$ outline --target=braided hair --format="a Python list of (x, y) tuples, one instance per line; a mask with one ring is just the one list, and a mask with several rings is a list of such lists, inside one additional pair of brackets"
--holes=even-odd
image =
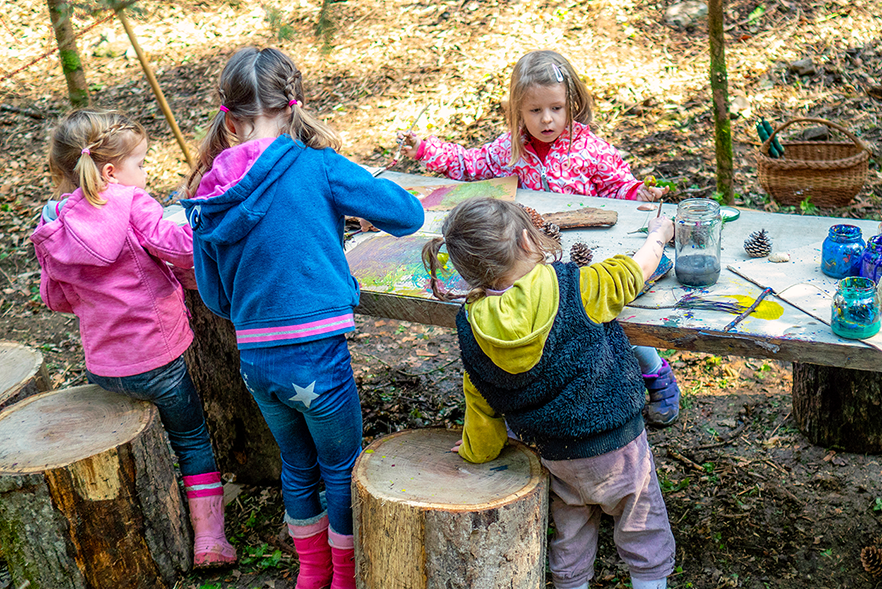
[(236, 52), (227, 63), (221, 74), (217, 88), (221, 107), (214, 117), (200, 148), (200, 156), (196, 166), (186, 181), (185, 190), (189, 196), (194, 195), (203, 176), (212, 166), (215, 157), (240, 139), (229, 130), (226, 118), (231, 117), (237, 121), (247, 124), (253, 122), (260, 114), (273, 117), (290, 110), (288, 122), (280, 131), (314, 149), (332, 148), (339, 149), (341, 143), (338, 135), (331, 128), (304, 109), (304, 98), (302, 86), (302, 75), (291, 58), (277, 49), (267, 48), (246, 47)]
[(82, 109), (68, 113), (51, 134), (49, 152), (49, 168), (58, 195), (71, 192), (77, 188), (81, 188), (86, 200), (94, 206), (99, 206), (107, 202), (99, 196), (105, 185), (100, 169), (107, 163), (116, 163), (134, 150), (148, 136), (143, 127), (120, 112), (91, 109)]

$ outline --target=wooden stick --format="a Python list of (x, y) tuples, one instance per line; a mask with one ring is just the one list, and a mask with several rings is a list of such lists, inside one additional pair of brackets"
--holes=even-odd
[(132, 28), (123, 11), (123, 7), (119, 5), (115, 5), (114, 10), (125, 30), (140, 62), (143, 70), (171, 129), (182, 151), (189, 166), (194, 168), (194, 162), (191, 156), (183, 136), (176, 122), (169, 106), (156, 79), (144, 53), (139, 44)]
[(751, 314), (765, 297), (769, 294), (773, 293), (773, 289), (766, 287), (752, 304), (744, 312), (739, 315), (723, 329), (723, 332), (727, 332), (734, 328), (738, 323)]

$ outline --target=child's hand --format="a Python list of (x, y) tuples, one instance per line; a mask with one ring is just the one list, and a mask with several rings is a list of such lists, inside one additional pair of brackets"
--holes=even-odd
[(669, 218), (662, 216), (651, 219), (648, 223), (648, 234), (656, 233), (660, 237), (663, 244), (668, 242), (674, 237), (674, 227), (673, 223)]
[(641, 201), (653, 202), (657, 201), (670, 191), (668, 187), (648, 186), (643, 184), (637, 189), (636, 200)]
[(464, 440), (460, 439), (455, 444), (453, 448), (451, 448), (450, 452), (458, 453), (461, 445), (463, 441)]
[(401, 148), (401, 153), (410, 158), (416, 159), (416, 155), (422, 142), (422, 141), (412, 130), (407, 132), (399, 132), (397, 136), (398, 140), (402, 143)]

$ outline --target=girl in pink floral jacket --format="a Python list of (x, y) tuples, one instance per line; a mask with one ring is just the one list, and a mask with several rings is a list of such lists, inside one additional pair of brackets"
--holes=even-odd
[[(494, 141), (481, 147), (470, 149), (432, 137), (422, 140), (412, 132), (400, 135), (403, 154), (423, 162), (429, 170), (440, 172), (455, 180), (479, 180), (517, 175), (520, 188), (586, 196), (646, 201), (656, 201), (667, 193), (667, 188), (651, 187), (636, 179), (615, 148), (592, 133), (588, 125), (592, 118), (591, 99), (587, 89), (568, 60), (556, 52), (545, 50), (527, 53), (516, 64), (511, 77), (507, 115), (509, 131)], [(670, 367), (653, 348), (635, 346), (634, 351), (640, 365), (649, 394), (646, 418), (651, 425), (664, 426), (672, 424), (678, 417), (680, 392)]]
[(588, 125), (592, 119), (591, 100), (586, 87), (568, 60), (554, 51), (534, 51), (523, 56), (515, 66), (510, 83), (510, 101), (507, 115), (510, 131), (482, 147), (470, 149), (432, 137), (422, 140), (411, 132), (404, 137), (403, 153), (423, 162), (428, 169), (442, 173), (455, 180), (476, 180), (518, 175), (520, 188), (607, 198), (654, 201), (666, 193), (667, 189), (646, 186), (634, 176), (615, 148), (592, 133)]

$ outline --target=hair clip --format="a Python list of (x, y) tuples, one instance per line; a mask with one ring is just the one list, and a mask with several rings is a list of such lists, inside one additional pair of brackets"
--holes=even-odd
[(229, 110), (226, 106), (222, 105), (219, 106), (219, 111), (226, 113), (230, 112), (229, 111)]
[(563, 75), (559, 67), (555, 63), (551, 63), (552, 67), (554, 71), (555, 77), (558, 82), (563, 82), (564, 80)]
[(300, 104), (296, 98), (295, 99), (291, 99), (288, 104), (289, 107), (295, 106), (299, 106), (299, 104)]
[(81, 155), (91, 155), (91, 152), (89, 148), (88, 147), (81, 149)]

